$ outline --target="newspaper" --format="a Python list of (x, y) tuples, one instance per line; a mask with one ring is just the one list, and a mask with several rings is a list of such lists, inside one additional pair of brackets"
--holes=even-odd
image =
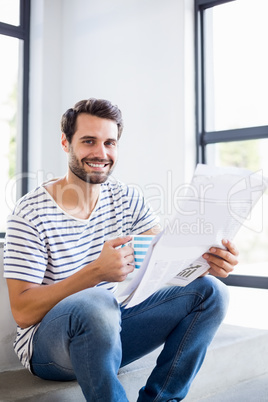
[(206, 252), (213, 246), (223, 248), (222, 239), (232, 240), (242, 225), (247, 225), (252, 218), (251, 213), (253, 208), (268, 186), (268, 179), (263, 177), (260, 171), (255, 173), (246, 169), (213, 167), (206, 165), (198, 164), (195, 171), (191, 182), (187, 187), (186, 193), (177, 200), (176, 213), (169, 225), (159, 235), (155, 236), (147, 252), (145, 259), (135, 276), (124, 290), (119, 294), (118, 299), (126, 308), (132, 307), (140, 303), (166, 284), (171, 282), (180, 286), (185, 286), (204, 273), (209, 269), (209, 265), (202, 256)]

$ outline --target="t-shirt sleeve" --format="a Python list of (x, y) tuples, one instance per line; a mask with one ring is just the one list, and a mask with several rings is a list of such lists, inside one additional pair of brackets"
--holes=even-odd
[(4, 277), (10, 279), (16, 279), (41, 284), (43, 281), (47, 265), (47, 252), (45, 246), (40, 238), (38, 231), (33, 225), (25, 219), (19, 216), (12, 215), (8, 217), (4, 251)]
[(128, 191), (129, 207), (131, 211), (132, 217), (131, 234), (141, 234), (151, 229), (159, 224), (159, 218), (153, 211), (149, 203), (145, 201), (144, 195), (135, 188), (128, 187)]

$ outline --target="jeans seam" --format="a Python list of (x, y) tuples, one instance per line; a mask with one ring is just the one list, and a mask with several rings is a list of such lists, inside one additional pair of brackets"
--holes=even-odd
[[(170, 296), (170, 297), (160, 301), (152, 305), (144, 307), (144, 308), (137, 311), (134, 311), (129, 314), (125, 317), (122, 317), (123, 320), (125, 320), (128, 318), (130, 318), (136, 315), (139, 315), (144, 312), (154, 308), (171, 300), (176, 299), (181, 297), (192, 295), (200, 297), (202, 300), (203, 302), (203, 297), (200, 293), (191, 291), (192, 292), (190, 292), (186, 294)], [(123, 308), (122, 308), (123, 310), (125, 309)]]
[(37, 366), (41, 367), (44, 366), (54, 366), (63, 370), (70, 371), (68, 372), (73, 373), (73, 370), (65, 367), (56, 363), (52, 361), (51, 361), (47, 363), (34, 363), (34, 367)]
[[(88, 380), (91, 385), (92, 393), (93, 394), (96, 396), (94, 397), (96, 401), (100, 399), (98, 395), (96, 393), (94, 382), (93, 384), (90, 377)], [(73, 336), (72, 335), (71, 337), (69, 333), (69, 352), (70, 360), (71, 360), (70, 346), (71, 346)], [(89, 372), (90, 365), (89, 364), (89, 359), (90, 361), (88, 354), (86, 359), (87, 363), (87, 372)], [(72, 312), (72, 316), (76, 319), (79, 320), (79, 316)], [(81, 325), (84, 326), (84, 324), (85, 323), (81, 322)], [(84, 349), (88, 350), (87, 348)], [(69, 315), (68, 313), (67, 315)]]
[[(195, 315), (189, 327), (178, 348), (176, 355), (175, 355), (169, 371), (166, 378), (165, 382), (161, 388), (161, 389), (156, 397), (152, 402), (156, 402), (160, 401), (161, 395), (162, 397), (163, 392), (166, 388), (168, 383), (173, 375), (175, 365), (178, 364), (180, 358), (182, 353), (182, 351), (190, 336), (190, 334), (195, 324), (198, 320), (201, 314), (201, 311), (198, 311)], [(198, 296), (202, 299), (202, 304), (201, 302), (200, 307), (203, 311), (203, 297), (199, 294)]]

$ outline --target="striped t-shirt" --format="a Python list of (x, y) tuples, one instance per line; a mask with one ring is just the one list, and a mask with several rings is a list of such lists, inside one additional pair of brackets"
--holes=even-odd
[[(26, 195), (19, 200), (12, 214), (8, 219), (4, 255), (4, 274), (5, 278), (17, 279), (34, 283), (46, 285), (60, 281), (79, 271), (83, 267), (97, 258), (101, 252), (104, 242), (110, 239), (131, 234), (140, 234), (157, 225), (158, 221), (151, 209), (145, 202), (143, 196), (134, 188), (125, 185), (117, 181), (109, 180), (102, 184), (98, 201), (88, 220), (77, 219), (69, 215), (60, 208), (42, 185)], [(30, 370), (30, 361), (32, 353), (32, 340), (39, 323), (26, 329), (17, 328), (17, 336), (14, 344), (14, 348), (22, 364)], [(114, 291), (116, 287), (115, 283), (102, 282), (98, 285)]]

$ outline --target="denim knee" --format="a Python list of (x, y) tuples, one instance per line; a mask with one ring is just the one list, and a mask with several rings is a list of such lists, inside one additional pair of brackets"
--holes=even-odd
[(212, 303), (213, 303), (215, 313), (220, 317), (224, 318), (226, 314), (228, 308), (229, 302), (229, 291), (227, 286), (221, 281), (215, 277), (211, 275), (208, 275), (203, 278)]
[(93, 337), (100, 340), (104, 340), (117, 335), (120, 331), (121, 317), (119, 305), (113, 294), (107, 290), (99, 288), (90, 288), (77, 293), (65, 299), (65, 309), (67, 309), (70, 315), (70, 326), (71, 332), (81, 329), (81, 331), (89, 331)]

